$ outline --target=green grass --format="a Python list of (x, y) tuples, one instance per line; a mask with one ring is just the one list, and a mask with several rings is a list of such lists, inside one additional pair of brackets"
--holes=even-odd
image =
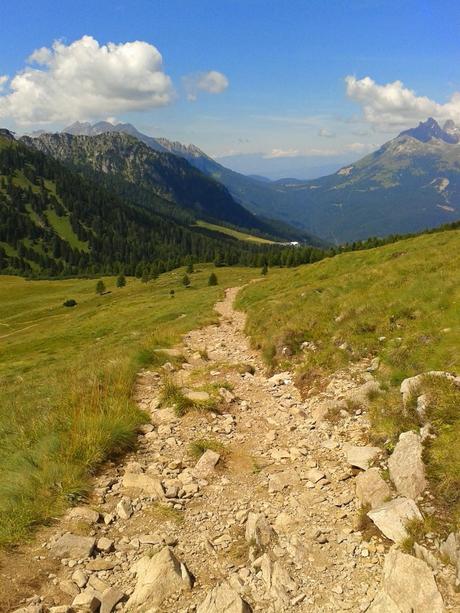
[[(413, 403), (403, 410), (399, 386), (403, 378), (432, 370), (460, 372), (460, 230), (415, 237), (368, 251), (346, 253), (311, 265), (281, 272), (271, 270), (269, 277), (262, 282), (249, 285), (238, 297), (238, 306), (248, 312), (247, 330), (255, 346), (261, 349), (270, 368), (292, 367), (296, 370), (300, 386), (307, 392), (322, 385), (326, 377), (338, 369), (366, 357), (379, 356), (381, 365), (376, 375), (385, 390), (384, 394), (374, 399), (370, 412), (373, 439), (391, 452), (401, 432), (419, 428), (421, 424)], [(430, 399), (427, 417), (437, 436), (426, 445), (425, 458), (429, 479), (442, 515), (459, 528), (460, 520), (460, 389), (438, 378), (428, 378), (422, 388)], [(317, 351), (302, 351), (302, 341), (314, 341)]]
[[(131, 447), (135, 442), (136, 427), (146, 419), (131, 400), (131, 392), (136, 373), (141, 367), (157, 366), (168, 357), (154, 350), (176, 345), (188, 330), (217, 321), (213, 306), (225, 287), (242, 285), (256, 274), (253, 270), (232, 268), (221, 270), (219, 287), (207, 287), (207, 280), (211, 267), (203, 266), (201, 272), (195, 272), (193, 288), (185, 289), (179, 283), (184, 271), (173, 271), (148, 284), (129, 278), (126, 288), (116, 289), (115, 278), (103, 278), (109, 293), (102, 296), (95, 295), (96, 280), (28, 281), (15, 277), (0, 276), (0, 545), (16, 542), (27, 536), (33, 527), (62, 512), (67, 506), (88, 492), (90, 476), (101, 462)], [(78, 302), (72, 310), (61, 306), (70, 297)], [(175, 289), (175, 299), (169, 296), (170, 289)]]
[[(284, 347), (294, 356), (289, 361), (296, 361), (300, 372), (313, 379), (332, 372), (341, 366), (366, 356), (379, 356), (390, 383), (397, 384), (405, 377), (431, 369), (460, 370), (460, 230), (421, 236), (367, 251), (346, 253), (317, 263), (280, 273), (272, 269), (267, 279), (244, 290), (238, 300), (238, 306), (248, 312), (247, 330), (256, 346), (262, 349), (269, 362), (282, 364)], [(302, 341), (313, 341), (318, 349), (314, 351), (301, 352)], [(345, 343), (347, 348), (339, 349)]]
[(88, 242), (80, 241), (72, 228), (68, 215), (59, 216), (54, 209), (48, 209), (45, 213), (50, 224), (60, 238), (68, 242), (71, 247), (80, 251), (89, 252)]
[(213, 439), (198, 439), (189, 444), (189, 450), (191, 454), (194, 458), (199, 459), (207, 450), (211, 450), (222, 455), (225, 451), (225, 446), (220, 441)]
[(195, 224), (197, 226), (209, 229), (209, 230), (229, 235), (239, 240), (253, 242), (261, 244), (274, 244), (274, 241), (273, 241), (249, 234), (226, 227), (210, 223), (201, 220), (197, 220)]

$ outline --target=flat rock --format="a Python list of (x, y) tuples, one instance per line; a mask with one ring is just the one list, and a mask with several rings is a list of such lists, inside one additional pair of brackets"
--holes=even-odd
[(100, 513), (90, 508), (91, 507), (82, 506), (80, 507), (75, 507), (70, 510), (68, 514), (69, 519), (73, 520), (75, 519), (80, 521), (84, 521), (90, 523), (97, 523), (100, 518)]
[(208, 392), (202, 391), (190, 391), (184, 394), (186, 398), (193, 402), (206, 402), (210, 400), (210, 395)]
[(347, 462), (352, 466), (363, 470), (367, 470), (374, 459), (381, 453), (381, 449), (377, 447), (367, 446), (357, 446), (349, 444), (345, 444), (343, 448), (346, 455)]
[(393, 548), (385, 558), (383, 573), (382, 590), (369, 609), (369, 613), (444, 613), (443, 599), (438, 589), (432, 572), (425, 562)]
[(165, 547), (152, 557), (144, 556), (135, 564), (134, 569), (137, 579), (134, 591), (127, 603), (127, 610), (142, 613), (160, 607), (164, 600), (192, 587), (192, 579), (184, 564), (180, 563), (169, 547)]
[(51, 547), (51, 551), (56, 557), (63, 558), (72, 558), (77, 559), (90, 557), (95, 547), (96, 542), (95, 538), (76, 535), (70, 533), (66, 533), (57, 540)]
[(197, 613), (251, 613), (252, 609), (240, 596), (237, 591), (230, 586), (228, 582), (223, 582), (208, 593), (204, 601), (197, 607)]
[(358, 474), (355, 481), (356, 487), (356, 495), (361, 505), (364, 506), (370, 505), (371, 510), (381, 505), (388, 500), (391, 495), (391, 491), (389, 486), (385, 480), (381, 477), (380, 472), (378, 468), (371, 468)]
[(288, 470), (269, 475), (268, 489), (270, 493), (279, 492), (283, 491), (286, 487), (297, 485), (300, 481), (299, 476), (296, 471), (292, 470)]
[(396, 488), (398, 494), (414, 499), (418, 497), (425, 489), (427, 485), (425, 474), (425, 469), (422, 457), (423, 448), (420, 436), (414, 432), (409, 431), (401, 434), (393, 452), (388, 461), (388, 465), (390, 477)]
[(403, 403), (406, 405), (413, 395), (418, 394), (421, 390), (424, 378), (429, 377), (439, 377), (447, 379), (460, 386), (460, 377), (455, 376), (450, 373), (443, 371), (430, 371), (403, 380), (400, 386), (400, 391), (402, 395)]
[(208, 448), (203, 454), (198, 461), (194, 468), (194, 473), (199, 477), (205, 477), (209, 475), (214, 472), (214, 469), (220, 459), (220, 454)]
[(367, 515), (385, 536), (396, 543), (400, 543), (406, 539), (408, 535), (405, 526), (408, 521), (414, 519), (422, 520), (422, 516), (415, 502), (411, 499), (401, 497), (390, 501), (368, 512)]
[(123, 478), (123, 486), (127, 489), (138, 489), (150, 497), (155, 500), (160, 500), (164, 499), (164, 491), (160, 480), (147, 474), (126, 473)]

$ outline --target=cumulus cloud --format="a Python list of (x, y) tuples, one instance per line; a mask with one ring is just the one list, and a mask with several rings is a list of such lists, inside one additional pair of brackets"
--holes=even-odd
[(6, 75), (0, 75), (0, 92), (3, 90), (8, 80), (8, 76)]
[(184, 86), (187, 94), (187, 98), (192, 101), (196, 100), (199, 93), (204, 92), (212, 94), (220, 94), (228, 88), (229, 84), (228, 78), (222, 73), (218, 71), (212, 70), (211, 71), (196, 73), (184, 76), (183, 79)]
[(271, 152), (264, 154), (263, 157), (265, 159), (284, 158), (295, 157), (299, 155), (299, 151), (296, 149), (289, 149), (285, 150), (281, 149), (272, 149)]
[(56, 40), (51, 48), (44, 47), (33, 52), (28, 59), (28, 65), (11, 79), (8, 92), (0, 96), (0, 118), (10, 118), (21, 124), (55, 123), (77, 119), (90, 119), (123, 112), (145, 110), (166, 105), (174, 100), (174, 91), (170, 77), (163, 71), (162, 57), (157, 48), (147, 42), (139, 41), (101, 45), (92, 36), (85, 36), (68, 45)]
[(408, 88), (399, 80), (381, 85), (368, 76), (361, 79), (349, 75), (345, 79), (347, 96), (361, 105), (364, 118), (367, 122), (375, 127), (404, 127), (425, 120), (430, 116), (440, 120), (451, 119), (460, 121), (460, 92), (455, 92), (447, 103), (441, 104), (425, 96), (419, 96), (412, 90)]

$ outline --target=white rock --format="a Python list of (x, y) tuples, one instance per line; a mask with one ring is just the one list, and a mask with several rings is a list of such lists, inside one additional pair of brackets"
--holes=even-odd
[(90, 557), (94, 549), (96, 541), (93, 537), (88, 537), (76, 535), (69, 533), (67, 533), (62, 536), (51, 546), (51, 550), (54, 555), (61, 558), (72, 558), (77, 559)]
[(200, 458), (194, 468), (194, 472), (197, 477), (202, 478), (207, 476), (213, 473), (216, 466), (220, 459), (220, 454), (210, 449), (207, 449)]
[(357, 446), (349, 444), (345, 444), (343, 448), (348, 462), (352, 466), (366, 470), (368, 469), (371, 462), (376, 459), (381, 452), (381, 449), (377, 447), (367, 446)]
[(206, 402), (210, 400), (210, 394), (204, 391), (191, 391), (184, 394), (186, 398), (187, 398), (193, 402)]
[(457, 385), (460, 385), (460, 377), (456, 377), (450, 373), (442, 371), (429, 371), (403, 380), (400, 386), (400, 391), (402, 395), (403, 403), (406, 405), (413, 395), (417, 394), (421, 389), (424, 377), (440, 377), (448, 379)]
[(160, 500), (164, 499), (164, 492), (160, 480), (156, 478), (146, 474), (126, 473), (123, 478), (123, 486), (127, 489), (138, 489), (155, 500)]
[(401, 434), (398, 442), (388, 462), (390, 477), (400, 495), (415, 499), (424, 491), (427, 485), (425, 474), (425, 469), (422, 457), (423, 448), (420, 436), (414, 432), (410, 431)]
[(165, 547), (153, 557), (146, 556), (142, 558), (135, 564), (134, 569), (137, 579), (135, 589), (127, 604), (127, 610), (142, 613), (160, 606), (164, 600), (192, 587), (192, 580), (185, 566), (180, 563), (169, 547)]
[(69, 519), (76, 519), (81, 521), (85, 521), (89, 523), (94, 523), (98, 522), (100, 518), (100, 513), (88, 507), (82, 507), (75, 507), (70, 510), (68, 514)]
[(270, 493), (279, 492), (283, 491), (286, 487), (297, 485), (300, 481), (299, 476), (296, 471), (292, 470), (288, 470), (269, 475), (269, 480), (268, 489)]
[(370, 505), (371, 510), (381, 505), (391, 497), (391, 491), (386, 481), (381, 476), (378, 468), (371, 468), (358, 474), (356, 478), (356, 495), (362, 506)]
[(236, 590), (231, 587), (227, 582), (223, 582), (208, 593), (204, 601), (197, 607), (197, 613), (251, 613), (251, 607), (244, 601), (242, 599)]
[(130, 518), (133, 513), (133, 509), (132, 504), (130, 499), (124, 496), (116, 506), (116, 512), (118, 516), (122, 519), (126, 520)]
[(395, 542), (400, 543), (405, 540), (408, 536), (405, 526), (408, 521), (414, 519), (422, 520), (422, 516), (415, 502), (411, 499), (400, 497), (384, 504), (368, 512), (368, 516), (386, 537)]
[(426, 563), (393, 548), (387, 555), (385, 559), (383, 573), (382, 591), (374, 601), (367, 613), (444, 613), (443, 601), (432, 572)]

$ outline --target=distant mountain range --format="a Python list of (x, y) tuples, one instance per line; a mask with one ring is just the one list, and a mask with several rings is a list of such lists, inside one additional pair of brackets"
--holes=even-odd
[(441, 127), (434, 119), (430, 118), (417, 127), (403, 132), (371, 154), (354, 163), (342, 168), (335, 173), (314, 180), (302, 181), (295, 179), (268, 181), (262, 177), (246, 176), (226, 168), (201, 151), (198, 147), (147, 136), (139, 132), (130, 124), (113, 125), (107, 122), (100, 122), (94, 125), (77, 123), (65, 129), (66, 133), (91, 135), (105, 132), (123, 132), (133, 136), (158, 152), (168, 152), (185, 159), (196, 168), (223, 184), (238, 203), (258, 216), (278, 219), (311, 234), (335, 243), (365, 239), (370, 236), (383, 236), (394, 233), (414, 232), (460, 219), (460, 130), (451, 119)]

